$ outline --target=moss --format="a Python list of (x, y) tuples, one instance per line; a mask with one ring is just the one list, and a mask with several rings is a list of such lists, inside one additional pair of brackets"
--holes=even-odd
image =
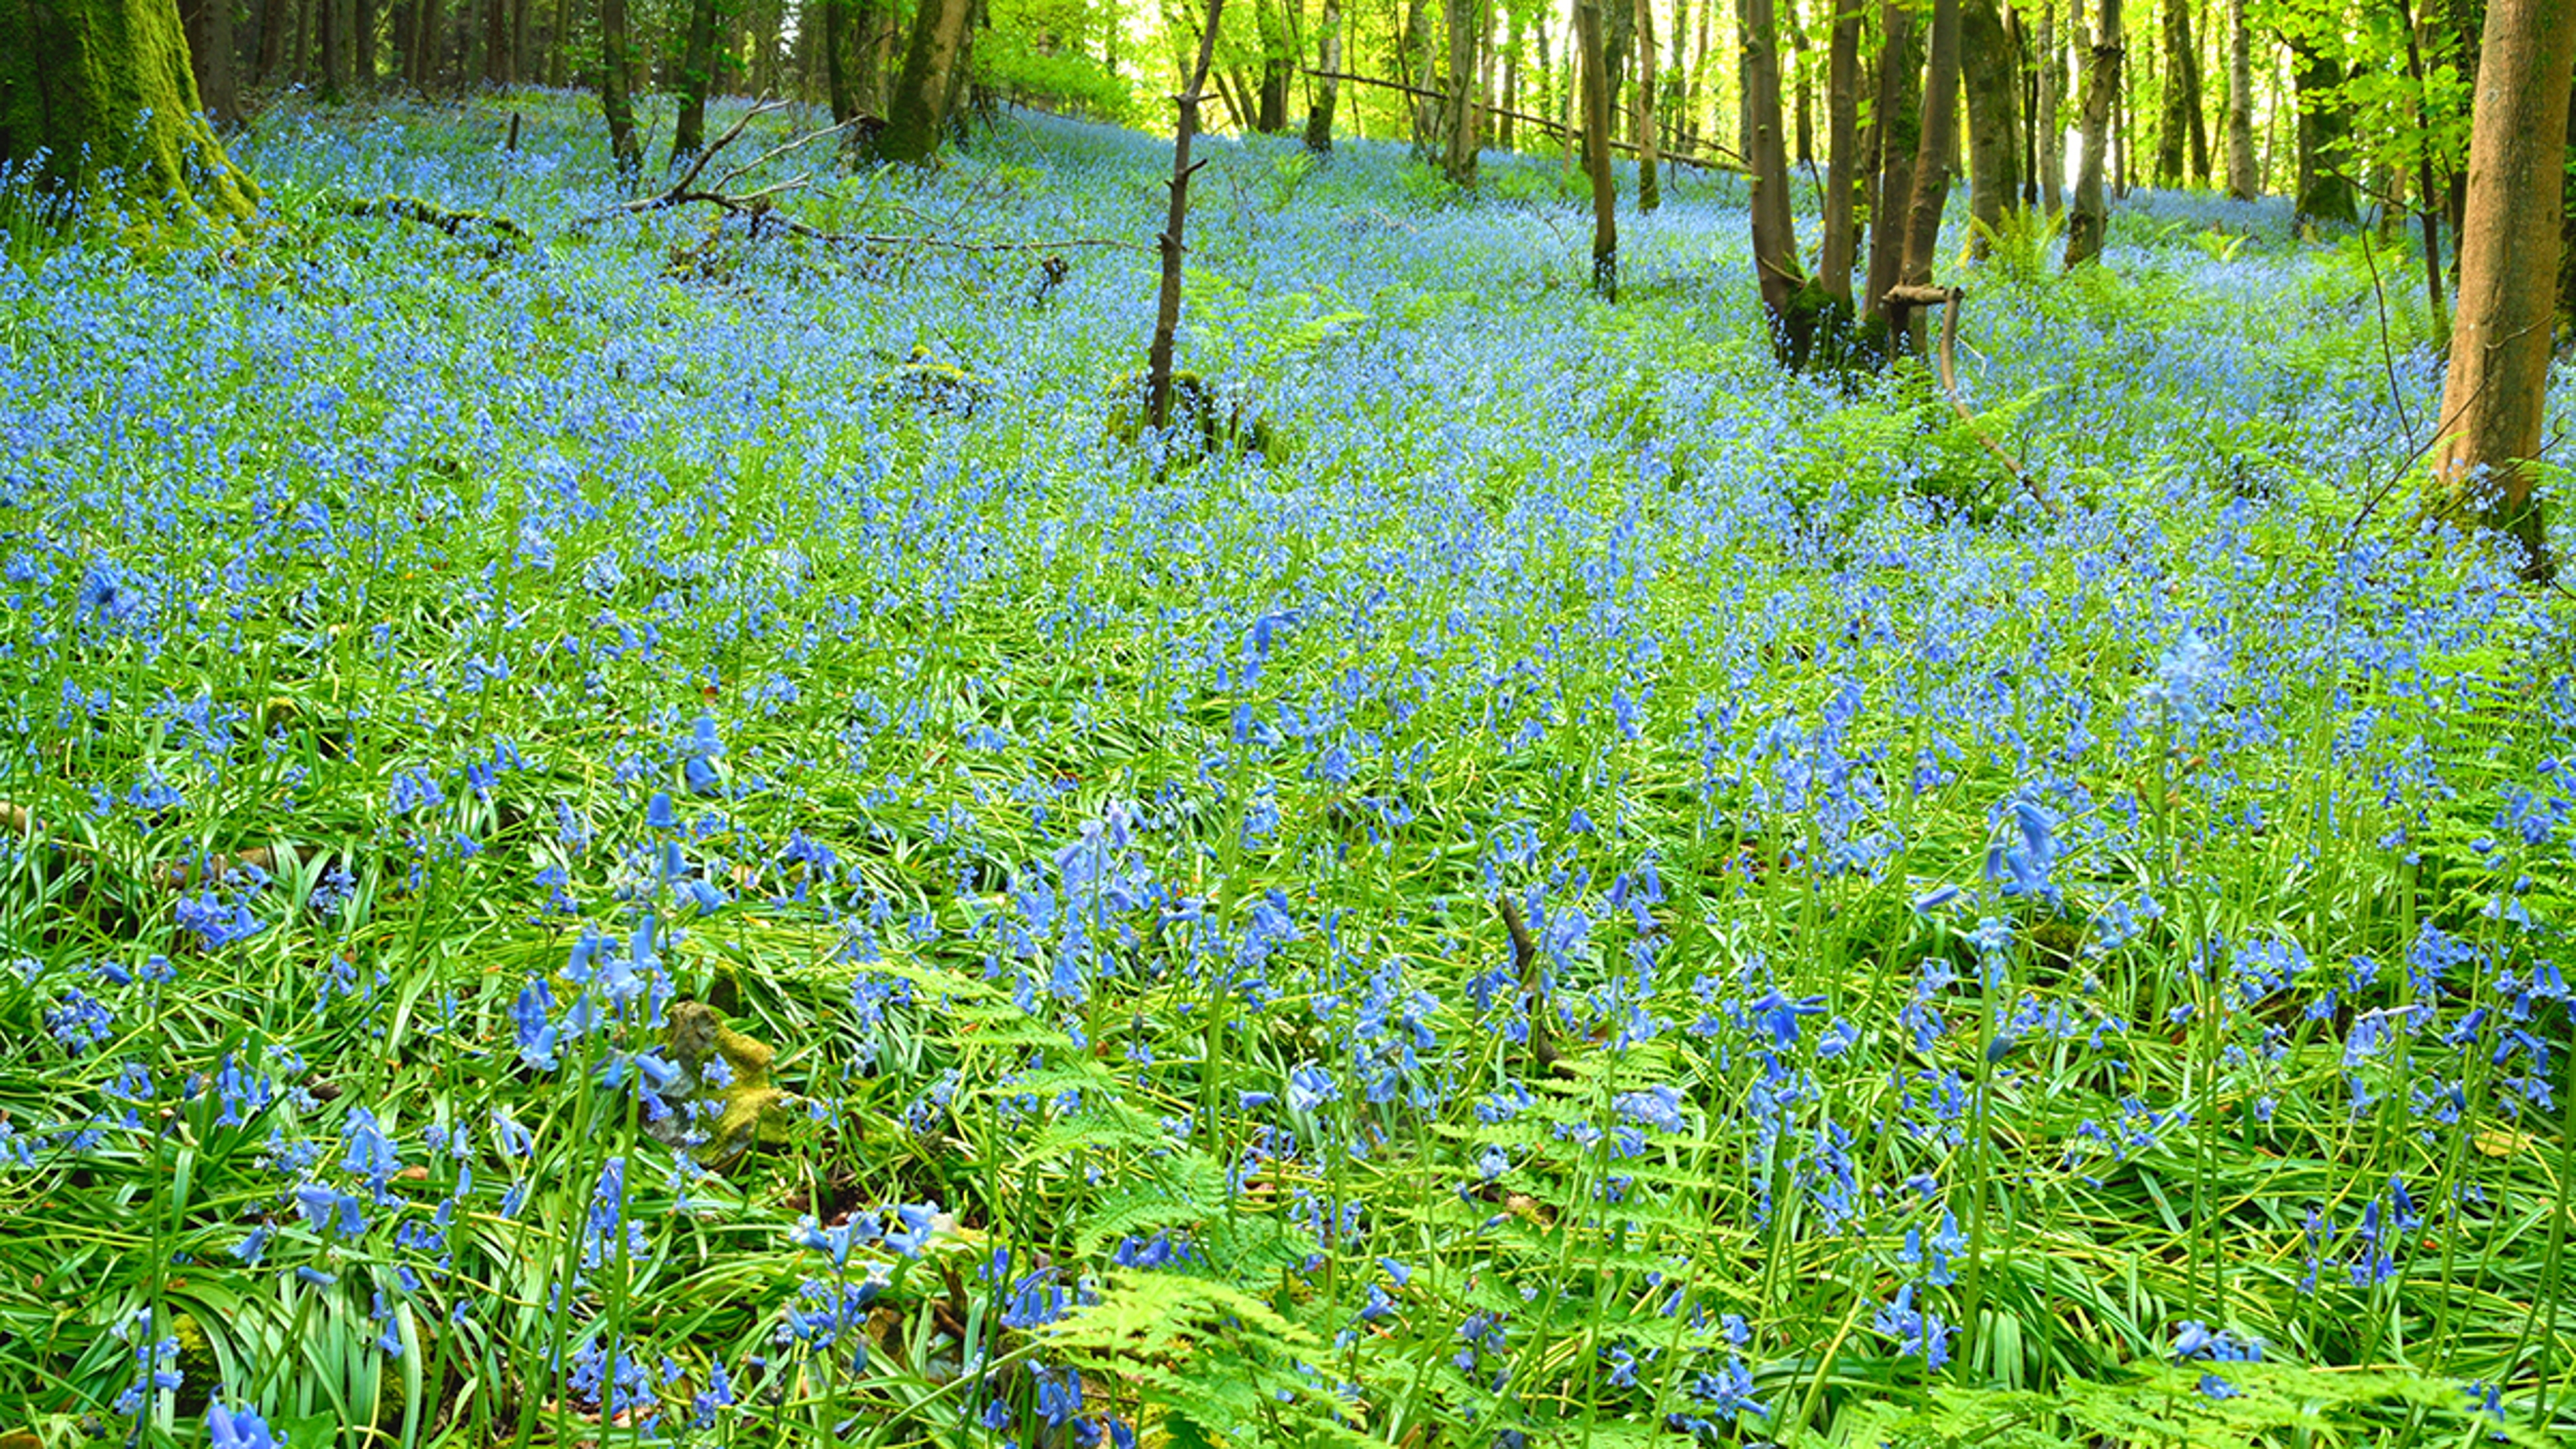
[[(720, 1167), (737, 1160), (758, 1145), (786, 1142), (794, 1116), (787, 1094), (770, 1082), (775, 1049), (726, 1025), (719, 1013), (702, 1003), (682, 1001), (669, 1008), (666, 1041), (671, 1058), (686, 1074), (685, 1088), (678, 1094), (684, 1106), (700, 1109), (680, 1116), (712, 1119), (701, 1155), (708, 1164)], [(715, 1062), (722, 1062), (722, 1071), (711, 1070)]]
[(875, 386), (878, 396), (911, 404), (931, 412), (961, 417), (971, 416), (989, 400), (993, 385), (986, 379), (956, 365), (929, 361), (917, 350), (912, 358), (877, 378)]
[(58, 188), (88, 189), (110, 172), (118, 174), (124, 195), (162, 219), (228, 225), (252, 215), (258, 191), (233, 165), (202, 116), (176, 0), (0, 0), (0, 30), (17, 42), (0, 48), (0, 157), (21, 160), (45, 153), (47, 179)]

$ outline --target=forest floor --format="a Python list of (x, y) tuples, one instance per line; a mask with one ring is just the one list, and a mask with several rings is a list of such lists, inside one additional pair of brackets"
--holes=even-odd
[(1582, 193), (1561, 159), (1493, 157), (1468, 203), (1388, 146), (1202, 142), (1181, 353), (1211, 407), (1175, 440), (1122, 426), (1151, 325), (1166, 142), (1016, 114), (931, 171), (843, 171), (809, 147), (738, 184), (814, 174), (780, 209), (823, 230), (1036, 249), (821, 244), (703, 206), (620, 215), (588, 99), (533, 91), (446, 107), (273, 108), (233, 149), (267, 192), (267, 224), (220, 245), (16, 238), (0, 275), (0, 724), (0, 1431), (205, 1443), (212, 1406), (257, 1412), (287, 1444), (975, 1444), (2460, 1444), (2576, 1433), (2576, 1314), (2561, 1303), (2575, 1119), (2566, 981), (2576, 729), (2568, 608), (2417, 508), (2439, 371), (2410, 254), (2367, 233), (2294, 241), (2283, 207), (2144, 195), (2118, 210), (2104, 266), (2061, 276), (2034, 226), (1965, 262), (1961, 424), (1924, 374), (1798, 379), (1769, 361), (1736, 178), (1681, 175), (1656, 216), (1622, 215), (1623, 300), (1591, 298)]

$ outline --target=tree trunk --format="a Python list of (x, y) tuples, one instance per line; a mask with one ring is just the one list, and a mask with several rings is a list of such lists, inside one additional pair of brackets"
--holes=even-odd
[(855, 45), (860, 19), (853, 13), (857, 0), (819, 0), (827, 102), (835, 126), (845, 124), (858, 115), (853, 89), (857, 64)]
[[(1157, 241), (1161, 267), (1155, 330), (1150, 344), (1146, 416), (1155, 431), (1167, 430), (1172, 423), (1173, 361), (1181, 299), (1188, 184), (1194, 169), (1189, 159), (1202, 96), (1218, 34), (1223, 0), (1209, 0), (1200, 46), (1188, 87), (1177, 99), (1179, 115), (1175, 136), (1173, 173), (1168, 183), (1168, 210), (1165, 229)], [(922, 0), (926, 7), (944, 0)], [(906, 86), (911, 87), (908, 64)]]
[(1447, 115), (1442, 127), (1445, 141), (1443, 173), (1452, 185), (1472, 188), (1477, 182), (1484, 108), (1481, 81), (1481, 63), (1485, 45), (1484, 27), (1490, 13), (1484, 0), (1446, 0), (1448, 74), (1445, 88)]
[(109, 167), (120, 171), (125, 194), (178, 222), (228, 224), (251, 215), (258, 193), (233, 165), (203, 117), (177, 0), (0, 0), (0, 31), (13, 39), (0, 49), (0, 161), (23, 162), (45, 152), (42, 185), (67, 191), (88, 187)]
[(2523, 550), (2526, 576), (2541, 580), (2553, 574), (2529, 462), (2540, 453), (2558, 251), (2572, 69), (2576, 69), (2576, 8), (2560, 0), (2489, 0), (2474, 100), (2465, 225), (2459, 236), (2461, 271), (2453, 350), (2441, 414), (2446, 442), (2435, 469), (2453, 509), (2508, 534)]
[(1797, 0), (1785, 0), (1788, 18), (1790, 63), (1787, 75), (1794, 142), (1792, 157), (1795, 166), (1812, 171), (1815, 161), (1813, 114), (1808, 79), (1812, 69), (1807, 57), (1806, 27), (1798, 9)]
[(925, 162), (935, 151), (945, 124), (957, 74), (962, 71), (968, 40), (969, 0), (920, 0), (901, 74), (896, 83), (886, 127), (879, 140), (879, 154), (889, 161)]
[(1852, 273), (1859, 247), (1854, 212), (1856, 185), (1863, 162), (1858, 138), (1859, 38), (1864, 18), (1861, 0), (1837, 0), (1829, 48), (1827, 115), (1829, 166), (1823, 203), (1820, 284), (1848, 315), (1852, 304)]
[(1884, 40), (1875, 113), (1880, 169), (1871, 221), (1871, 252), (1862, 310), (1864, 317), (1884, 324), (1889, 316), (1886, 295), (1901, 281), (1907, 232), (1904, 211), (1913, 189), (1914, 162), (1922, 134), (1919, 56), (1911, 6), (1904, 0), (1882, 0), (1882, 32)]
[[(567, 86), (570, 82), (572, 0), (555, 0), (554, 19), (551, 31), (551, 41), (547, 72), (548, 83), (559, 88)], [(419, 0), (425, 7), (434, 6), (436, 0)]]
[(2055, 0), (2045, 0), (2036, 36), (2036, 48), (2040, 56), (2036, 118), (2036, 165), (2040, 200), (2052, 217), (2063, 213), (2064, 162), (2060, 98), (2064, 91), (2063, 49), (2054, 30)]
[(1960, 42), (1969, 138), (1972, 219), (1978, 223), (1970, 242), (1972, 255), (1981, 258), (1989, 254), (1992, 237), (1999, 232), (2021, 189), (2022, 138), (2017, 104), (2018, 61), (1995, 0), (1964, 0), (1960, 15)]
[[(1408, 62), (1409, 72), (1400, 78), (1407, 84), (1426, 92), (1432, 90), (1433, 30), (1426, 0), (1408, 0), (1402, 57)], [(1447, 154), (1441, 129), (1448, 108), (1433, 95), (1415, 95), (1411, 106), (1412, 148), (1415, 159), (1427, 165)]]
[(1493, 143), (1497, 149), (1508, 151), (1516, 149), (1515, 125), (1521, 104), (1521, 59), (1524, 31), (1524, 15), (1514, 8), (1509, 13), (1509, 25), (1504, 43), (1500, 48), (1502, 70), (1499, 94), (1500, 104), (1494, 119)]
[(2294, 80), (2298, 98), (2299, 170), (2295, 217), (2301, 221), (2357, 221), (2358, 211), (2350, 174), (2349, 117), (2331, 91), (2347, 79), (2342, 63), (2313, 46), (2293, 40)]
[[(1956, 110), (1960, 88), (1961, 40), (1960, 0), (1935, 0), (1928, 43), (1923, 105), (1923, 127), (1915, 163), (1900, 284), (1908, 286), (1929, 286), (1931, 281), (1941, 222), (1952, 177), (1951, 161), (1957, 142)], [(1920, 353), (1922, 325), (1916, 316), (1906, 329), (1908, 349)]]
[(521, 83), (533, 83), (542, 73), (533, 44), (533, 16), (536, 0), (512, 0), (511, 52), (513, 59), (513, 79)]
[[(718, 0), (690, 0), (681, 64), (677, 79), (677, 114), (667, 169), (674, 174), (703, 149), (706, 100), (714, 78)], [(827, 29), (833, 24), (827, 15)]]
[(1738, 0), (1740, 98), (1747, 120), (1752, 245), (1760, 293), (1769, 325), (1774, 354), (1783, 367), (1802, 368), (1813, 340), (1813, 309), (1801, 305), (1806, 282), (1800, 264), (1791, 206), (1787, 155), (1782, 126), (1776, 15), (1771, 0)]
[(513, 79), (508, 0), (484, 0), (484, 36), (485, 46), (483, 76), (488, 85), (498, 87), (511, 84)]
[(2252, 200), (2259, 194), (2260, 181), (2256, 166), (2253, 136), (2252, 43), (2247, 18), (2248, 0), (2229, 0), (2230, 22), (2228, 125), (2228, 192), (2233, 199)]
[[(2182, 185), (2187, 176), (2188, 148), (2199, 107), (2199, 78), (2196, 52), (2190, 31), (2188, 0), (2163, 0), (2162, 21), (2165, 61), (2157, 167), (2158, 184), (2170, 187)], [(2200, 144), (2205, 172), (2206, 140), (2204, 131)]]
[(376, 61), (376, 40), (378, 20), (377, 0), (353, 0), (350, 31), (351, 77), (353, 86), (361, 92), (372, 91), (378, 76)]
[(1324, 0), (1317, 45), (1318, 67), (1324, 74), (1319, 76), (1305, 131), (1305, 143), (1308, 149), (1319, 154), (1329, 154), (1332, 149), (1332, 138), (1337, 97), (1337, 75), (1342, 69), (1341, 13), (1338, 0)]
[(2075, 195), (2071, 208), (2064, 262), (2069, 269), (2098, 257), (2107, 237), (2107, 204), (2105, 196), (2105, 155), (2124, 52), (2121, 25), (2121, 0), (2101, 0), (2099, 11), (2101, 29), (2086, 66), (2086, 81)]
[(349, 52), (347, 32), (348, 0), (318, 0), (322, 80), (321, 92), (324, 99), (335, 101), (345, 98), (349, 90)]
[(252, 77), (261, 84), (273, 84), (279, 79), (286, 55), (285, 36), (293, 29), (292, 0), (262, 0), (259, 12), (259, 30)]
[(240, 115), (234, 72), (232, 0), (187, 0), (184, 12), (187, 45), (200, 104), (220, 125), (236, 122)]
[(1658, 75), (1657, 37), (1649, 0), (1634, 0), (1638, 63), (1635, 122), (1639, 164), (1639, 213), (1648, 215), (1660, 207), (1659, 161), (1656, 107)]
[(1287, 130), (1290, 84), (1296, 64), (1296, 54), (1274, 0), (1255, 0), (1255, 20), (1262, 55), (1253, 129), (1265, 134), (1277, 134)]
[(622, 185), (631, 188), (641, 169), (642, 159), (634, 125), (629, 90), (632, 78), (626, 0), (599, 0), (599, 19), (602, 62), (601, 103), (610, 134), (613, 160)]
[(1575, 0), (1576, 41), (1580, 56), (1585, 162), (1594, 205), (1595, 228), (1592, 250), (1592, 288), (1603, 301), (1617, 300), (1617, 240), (1609, 140), (1610, 110), (1604, 30), (1601, 8), (1605, 0)]

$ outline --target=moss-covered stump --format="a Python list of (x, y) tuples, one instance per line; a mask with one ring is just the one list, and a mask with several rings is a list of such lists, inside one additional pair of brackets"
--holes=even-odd
[[(1256, 415), (1247, 399), (1227, 394), (1194, 372), (1179, 371), (1172, 374), (1168, 437), (1173, 445), (1202, 452), (1255, 451), (1274, 458), (1276, 438), (1266, 421)], [(1150, 375), (1141, 371), (1124, 375), (1112, 385), (1107, 423), (1111, 436), (1132, 446), (1143, 437), (1150, 408)]]
[(655, 1125), (654, 1135), (675, 1143), (694, 1140), (702, 1162), (721, 1170), (759, 1145), (786, 1142), (794, 1113), (787, 1094), (770, 1082), (774, 1048), (729, 1027), (713, 1008), (694, 1001), (673, 1002), (667, 1013), (666, 1052), (683, 1077), (660, 1094), (679, 1109), (670, 1120)]
[(56, 192), (88, 190), (113, 174), (124, 197), (168, 218), (229, 224), (252, 214), (257, 189), (236, 169), (199, 111), (199, 98), (176, 0), (0, 0), (0, 146), (0, 159), (18, 165), (41, 158), (45, 184)]

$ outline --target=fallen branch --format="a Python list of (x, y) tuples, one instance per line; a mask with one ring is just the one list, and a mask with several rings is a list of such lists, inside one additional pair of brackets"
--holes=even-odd
[(2062, 509), (2040, 488), (2036, 480), (1984, 432), (1959, 397), (1955, 367), (1956, 330), (1964, 288), (1902, 285), (1890, 289), (1884, 297), (1890, 308), (1890, 336), (1903, 332), (1909, 324), (1908, 314), (1913, 307), (1938, 305), (1944, 308), (1938, 355), (1939, 377), (1949, 404), (1973, 437), (2002, 464), (2052, 519), (2062, 519)]
[[(1305, 75), (1382, 88), (1421, 98), (1445, 101), (1453, 98), (1447, 93), (1396, 81), (1352, 73), (1305, 68)], [(1716, 160), (1680, 153), (1658, 152), (1659, 161), (1706, 170), (1742, 173), (1743, 161), (1721, 146), (1713, 148), (1728, 159)], [(1581, 139), (1582, 131), (1548, 118), (1489, 105), (1479, 107), (1487, 115), (1505, 117), (1561, 137)], [(1609, 143), (1613, 151), (1634, 154), (1640, 149), (1635, 143), (1613, 139)]]

